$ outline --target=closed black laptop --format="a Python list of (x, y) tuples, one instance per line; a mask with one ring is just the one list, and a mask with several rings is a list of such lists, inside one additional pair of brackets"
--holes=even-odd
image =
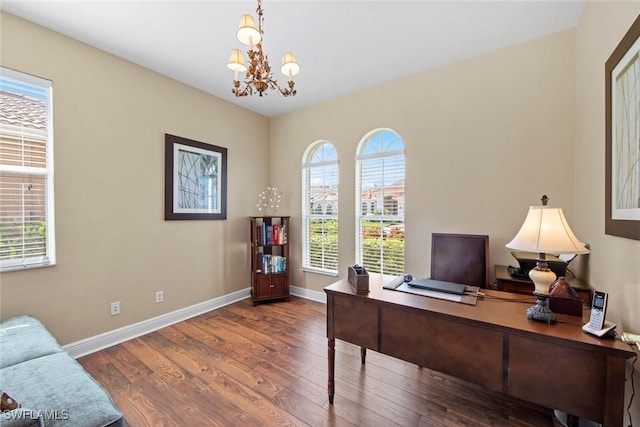
[(407, 284), (411, 286), (434, 291), (447, 293), (461, 295), (465, 292), (466, 286), (462, 284), (430, 279), (423, 278), (421, 279), (414, 279)]

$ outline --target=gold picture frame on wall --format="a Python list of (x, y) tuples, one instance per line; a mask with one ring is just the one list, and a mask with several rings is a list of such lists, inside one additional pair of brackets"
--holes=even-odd
[(638, 16), (605, 64), (605, 182), (605, 234), (632, 239), (640, 240), (640, 16)]

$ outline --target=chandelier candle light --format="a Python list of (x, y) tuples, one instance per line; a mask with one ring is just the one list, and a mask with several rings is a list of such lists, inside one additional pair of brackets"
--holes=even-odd
[[(243, 97), (257, 92), (261, 98), (267, 89), (278, 90), (284, 97), (296, 95), (295, 83), (292, 78), (300, 71), (300, 67), (291, 52), (284, 52), (281, 69), (282, 74), (288, 77), (288, 88), (281, 88), (273, 76), (267, 57), (262, 51), (263, 27), (263, 10), (261, 6), (261, 0), (258, 0), (258, 7), (256, 11), (258, 15), (258, 27), (256, 28), (253, 17), (248, 14), (243, 15), (236, 35), (239, 41), (249, 47), (248, 54), (250, 63), (248, 68), (244, 61), (243, 51), (233, 48), (227, 67), (235, 72), (232, 93), (237, 97)], [(244, 88), (240, 88), (239, 72), (245, 72)]]
[(548, 267), (545, 254), (586, 254), (590, 252), (576, 237), (569, 226), (561, 208), (553, 208), (546, 206), (549, 198), (545, 195), (541, 197), (542, 206), (530, 206), (528, 214), (521, 228), (513, 240), (506, 244), (507, 248), (538, 253), (536, 267), (530, 270), (529, 275), (535, 286), (534, 294), (537, 298), (536, 304), (527, 310), (527, 318), (548, 323), (556, 323), (556, 315), (549, 308), (548, 302), (549, 294), (549, 286), (555, 281), (556, 276)]

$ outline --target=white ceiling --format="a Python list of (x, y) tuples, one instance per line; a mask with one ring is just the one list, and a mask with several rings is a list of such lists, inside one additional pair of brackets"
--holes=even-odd
[(468, 1), (342, 0), (291, 1), (263, 0), (264, 18), (263, 49), (268, 56), (275, 76), (283, 86), (287, 81), (279, 72), (282, 53), (292, 50), (301, 66), (301, 72), (295, 78), (298, 95), (286, 99), (274, 91), (262, 99), (256, 96), (236, 99), (231, 93), (233, 73), (225, 67), (232, 48), (246, 48), (234, 37), (241, 15), (248, 13), (255, 15), (256, 0), (165, 0), (109, 1), (87, 0), (1, 0), (3, 10), (61, 33), (269, 117), (275, 116), (476, 55), (576, 26), (584, 8), (585, 0), (560, 1)]

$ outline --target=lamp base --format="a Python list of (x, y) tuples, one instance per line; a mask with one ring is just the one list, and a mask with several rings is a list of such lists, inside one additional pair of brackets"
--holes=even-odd
[(545, 294), (534, 292), (537, 298), (536, 304), (533, 306), (527, 309), (527, 318), (530, 319), (543, 322), (550, 324), (555, 324), (557, 320), (556, 316), (549, 308), (549, 294)]

